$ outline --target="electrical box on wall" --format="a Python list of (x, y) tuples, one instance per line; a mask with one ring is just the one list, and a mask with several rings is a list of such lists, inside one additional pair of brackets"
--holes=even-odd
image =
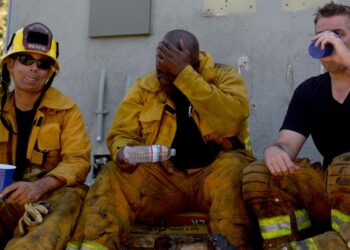
[(115, 36), (120, 35), (133, 35), (150, 34), (150, 22), (151, 0), (90, 0), (89, 36), (92, 37)]

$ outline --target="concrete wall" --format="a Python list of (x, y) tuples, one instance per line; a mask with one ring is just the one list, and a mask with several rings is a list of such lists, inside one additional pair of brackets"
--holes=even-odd
[[(264, 147), (276, 139), (293, 91), (297, 85), (309, 77), (320, 73), (321, 69), (319, 62), (308, 56), (307, 48), (314, 31), (313, 14), (319, 5), (323, 4), (325, 0), (243, 0), (153, 0), (151, 10), (151, 36), (133, 36), (98, 38), (89, 38), (89, 0), (11, 0), (8, 26), (11, 33), (28, 23), (39, 21), (44, 23), (51, 28), (56, 38), (60, 43), (60, 61), (62, 65), (61, 72), (53, 84), (76, 100), (83, 112), (94, 147), (93, 155), (108, 153), (103, 142), (96, 141), (96, 117), (98, 84), (102, 68), (106, 70), (105, 110), (109, 112), (105, 117), (104, 131), (107, 131), (112, 121), (115, 109), (123, 96), (128, 82), (154, 68), (156, 46), (166, 32), (174, 28), (188, 29), (198, 37), (202, 50), (210, 51), (218, 62), (230, 64), (236, 66), (247, 81), (252, 112), (249, 120), (254, 153), (261, 159)], [(314, 161), (320, 158), (312, 143), (308, 142), (299, 156), (310, 156)]]

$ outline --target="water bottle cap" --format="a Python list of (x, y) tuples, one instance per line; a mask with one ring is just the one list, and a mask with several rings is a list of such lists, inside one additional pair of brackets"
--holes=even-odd
[(318, 59), (324, 57), (329, 56), (333, 51), (333, 46), (330, 44), (326, 44), (325, 49), (323, 50), (320, 48), (315, 46), (315, 42), (317, 41), (313, 41), (309, 46), (308, 51), (311, 57)]
[(170, 150), (170, 156), (175, 156), (176, 154), (176, 149), (172, 148)]

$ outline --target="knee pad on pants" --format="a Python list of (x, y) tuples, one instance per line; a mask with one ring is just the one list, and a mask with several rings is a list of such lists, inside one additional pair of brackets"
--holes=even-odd
[[(327, 194), (330, 201), (331, 207), (332, 226), (333, 230), (338, 232), (342, 232), (347, 240), (350, 240), (350, 233), (344, 233), (350, 228), (350, 153), (346, 153), (334, 158), (334, 159), (328, 169), (327, 182)], [(347, 230), (342, 230), (346, 226)]]
[(263, 161), (255, 161), (243, 169), (242, 184), (242, 188), (243, 196), (246, 202), (251, 202), (249, 201), (263, 199), (269, 196), (269, 183), (271, 174)]
[[(301, 188), (303, 182), (299, 183), (298, 179), (307, 176), (305, 170), (297, 176), (298, 175), (282, 176), (273, 176), (263, 161), (261, 160), (252, 163), (243, 170), (242, 189), (243, 197), (248, 208), (259, 218), (263, 218), (284, 215), (289, 215), (297, 211), (305, 208), (305, 203), (303, 200), (303, 195), (300, 194), (300, 190), (306, 188)], [(302, 165), (308, 164), (308, 161), (301, 161), (296, 162)]]
[(350, 215), (350, 153), (346, 153), (334, 158), (334, 159), (328, 169), (327, 184), (327, 194), (331, 204), (332, 209), (337, 209), (346, 214)]

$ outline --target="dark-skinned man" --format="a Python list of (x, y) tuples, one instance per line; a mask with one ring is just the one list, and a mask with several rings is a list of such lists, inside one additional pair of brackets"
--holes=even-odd
[[(113, 161), (107, 164), (98, 176), (87, 197), (75, 232), (74, 241), (69, 245), (70, 249), (93, 249), (118, 249), (136, 218), (143, 217), (154, 218), (194, 210), (209, 213), (209, 233), (224, 235), (233, 245), (243, 249), (249, 248), (251, 226), (241, 195), (240, 180), (242, 169), (253, 159), (249, 154), (249, 140), (247, 128), (247, 120), (249, 113), (245, 84), (242, 78), (231, 66), (215, 64), (209, 53), (200, 52), (198, 41), (192, 33), (184, 30), (174, 30), (167, 33), (157, 47), (156, 58), (156, 70), (136, 80), (132, 87), (116, 111), (115, 119), (106, 139)], [(176, 156), (160, 163), (130, 164), (125, 160), (123, 151), (126, 145), (151, 145), (160, 144), (176, 149)]]

